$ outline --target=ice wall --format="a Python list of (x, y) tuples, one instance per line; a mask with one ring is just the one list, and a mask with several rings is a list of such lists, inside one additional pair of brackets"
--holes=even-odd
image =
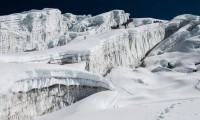
[(55, 47), (57, 46), (61, 46), (66, 44), (78, 36), (84, 36), (92, 34), (96, 34), (105, 32), (111, 29), (111, 26), (113, 26), (125, 23), (129, 19), (129, 15), (122, 10), (115, 10), (95, 16), (94, 17), (83, 15), (74, 15), (69, 13), (61, 14), (61, 11), (57, 9), (44, 9), (42, 10), (34, 10), (26, 12), (13, 14), (5, 16), (0, 16), (0, 53), (10, 53), (25, 52), (43, 50)]
[[(0, 52), (3, 53), (11, 53), (27, 51), (36, 50), (43, 50), (51, 47), (54, 45), (54, 42), (57, 43), (60, 37), (64, 35), (64, 34), (67, 30), (67, 26), (64, 24), (63, 17), (60, 11), (56, 9), (45, 9), (40, 11), (36, 10), (31, 11), (22, 13), (13, 14), (6, 16), (1, 16), (0, 19)], [(52, 42), (52, 46), (51, 45)]]
[[(101, 44), (102, 46), (98, 49), (93, 49), (87, 62), (86, 67), (87, 70), (95, 73), (99, 73), (102, 75), (106, 75), (108, 71), (109, 72), (111, 68), (113, 68), (117, 66), (132, 67), (130, 68), (138, 67), (141, 63), (142, 58), (146, 56), (144, 55), (153, 47), (163, 39), (165, 34), (165, 28), (163, 24), (158, 23), (156, 24), (146, 25), (139, 27), (135, 29), (128, 29), (124, 31), (120, 31), (116, 32), (113, 36), (102, 41)], [(108, 33), (106, 34), (110, 34), (112, 33)]]
[[(1, 82), (0, 87), (0, 119), (3, 120), (24, 120), (22, 119), (30, 120), (34, 117), (50, 113), (59, 110), (76, 102), (92, 94), (102, 91), (109, 90), (113, 89), (111, 84), (107, 82), (104, 78), (94, 74), (86, 72), (80, 71), (66, 67), (50, 65), (45, 65), (39, 64), (41, 65), (27, 64), (25, 65), (5, 63), (7, 68), (0, 70), (0, 75), (3, 76), (0, 81)], [(0, 64), (1, 68), (6, 66), (4, 64)]]
[(144, 25), (139, 27), (126, 29), (119, 29), (106, 32), (101, 34), (95, 35), (87, 36), (87, 40), (81, 37), (75, 39), (67, 45), (43, 51), (27, 53), (14, 54), (10, 54), (0, 55), (0, 60), (7, 62), (25, 63), (32, 62), (36, 62), (34, 63), (40, 62), (52, 64), (67, 64), (78, 63), (82, 61), (86, 61), (85, 69), (98, 74), (105, 75), (107, 71), (113, 67), (117, 66), (136, 67), (140, 64), (141, 59), (145, 56), (146, 53), (163, 39), (165, 35), (165, 27), (163, 23), (153, 23), (155, 24)]
[(22, 120), (24, 119), (29, 120), (35, 117), (51, 113), (66, 107), (78, 101), (95, 93), (102, 91), (108, 90), (109, 89), (98, 87), (93, 87), (81, 85), (74, 85), (68, 86), (58, 84), (60, 85), (55, 85), (44, 88), (37, 89), (33, 89), (27, 92), (20, 92), (8, 93), (5, 95), (1, 95), (0, 98), (1, 107), (0, 112), (0, 119), (3, 120)]

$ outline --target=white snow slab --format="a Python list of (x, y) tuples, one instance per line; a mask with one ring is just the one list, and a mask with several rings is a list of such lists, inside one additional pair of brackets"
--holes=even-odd
[[(21, 91), (20, 87), (23, 87), (23, 91), (27, 91), (30, 89), (28, 88), (47, 87), (55, 84), (59, 84), (60, 82), (56, 80), (50, 79), (53, 77), (67, 78), (78, 79), (83, 82), (82, 84), (90, 86), (102, 87), (111, 88), (111, 84), (106, 81), (103, 77), (88, 72), (75, 69), (65, 66), (56, 65), (38, 64), (25, 64), (5, 63), (0, 63), (0, 67), (1, 67), (0, 71), (0, 75), (2, 76), (0, 80), (0, 93), (4, 93), (8, 91), (9, 90), (13, 90), (11, 91), (16, 92)], [(68, 83), (72, 85), (81, 84), (81, 82), (76, 83), (76, 82), (72, 80), (72, 81)], [(37, 82), (37, 85), (33, 82), (34, 78)], [(49, 80), (50, 81), (46, 81), (46, 80), (42, 78), (48, 78)], [(94, 84), (94, 83), (98, 83), (99, 84)], [(31, 83), (32, 80), (33, 83)], [(23, 86), (20, 85), (23, 84)]]

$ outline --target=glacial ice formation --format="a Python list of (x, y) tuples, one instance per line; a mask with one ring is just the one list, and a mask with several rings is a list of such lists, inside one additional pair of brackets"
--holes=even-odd
[[(168, 22), (168, 21), (150, 18), (129, 18), (129, 14), (121, 10), (115, 10), (94, 16), (88, 15), (74, 15), (70, 13), (63, 14), (57, 9), (44, 9), (42, 10), (36, 10), (3, 16), (0, 16), (0, 67), (5, 69), (0, 69), (0, 73), (1, 77), (0, 82), (0, 119), (5, 120), (18, 120), (25, 119), (27, 120), (62, 109), (88, 96), (101, 91), (110, 90), (115, 90), (114, 85), (109, 79), (109, 77), (114, 78), (111, 74), (113, 68), (118, 68), (123, 71), (119, 66), (129, 68), (144, 66), (149, 69), (147, 73), (152, 75), (157, 74), (155, 78), (159, 77), (159, 72), (182, 72), (192, 73), (194, 72), (198, 73), (200, 68), (199, 43), (200, 27), (199, 16), (189, 15), (181, 15)], [(136, 82), (143, 85), (148, 85), (141, 79), (137, 79)], [(109, 103), (113, 100), (113, 107), (118, 98), (113, 99), (108, 99)], [(196, 81), (196, 73), (195, 78), (192, 82)], [(109, 92), (114, 93), (117, 91), (110, 91)], [(117, 97), (117, 93), (112, 96)], [(170, 73), (171, 76), (175, 73)], [(124, 83), (125, 88), (127, 83)]]
[(41, 65), (29, 64), (9, 64), (4, 63), (0, 65), (4, 69), (0, 69), (0, 75), (4, 75), (0, 81), (1, 82), (0, 87), (0, 105), (1, 103), (0, 112), (0, 120), (20, 120), (24, 119), (28, 120), (34, 117), (42, 115), (56, 111), (61, 109), (74, 103), (75, 102), (80, 100), (88, 96), (97, 92), (108, 90), (112, 90), (113, 88), (111, 84), (102, 77), (96, 75), (88, 72), (80, 71), (66, 67), (61, 67), (57, 65), (47, 65), (39, 64)]
[(18, 13), (4, 16), (0, 16), (0, 53), (7, 53), (26, 52), (42, 50), (48, 49), (57, 46), (61, 46), (66, 44), (70, 41), (78, 36), (101, 33), (105, 32), (111, 29), (111, 26), (119, 25), (124, 23), (129, 19), (129, 14), (128, 14), (121, 10), (115, 10), (102, 14), (93, 17), (89, 16), (74, 15), (69, 13), (61, 14), (61, 11), (57, 9), (44, 9), (42, 10), (34, 10), (26, 12)]
[[(0, 81), (0, 104), (2, 104), (0, 111), (0, 119), (5, 120), (11, 120), (32, 119), (32, 118), (59, 110), (96, 92), (107, 90), (113, 90), (113, 86), (109, 81), (98, 75), (107, 75), (112, 68), (117, 66), (136, 67), (141, 64), (141, 60), (150, 49), (164, 38), (165, 34), (165, 21), (153, 19), (142, 19), (151, 22), (140, 22), (140, 19), (133, 19), (129, 18), (129, 14), (124, 12), (123, 10), (115, 10), (92, 17), (91, 15), (74, 15), (70, 13), (61, 14), (60, 10), (54, 9), (44, 9), (42, 10), (34, 10), (0, 17), (0, 53), (0, 67), (5, 69), (0, 69), (0, 74), (3, 76)], [(93, 73), (85, 72), (67, 67), (68, 66), (75, 66), (76, 68), (81, 66), (82, 70), (93, 72)], [(62, 64), (63, 66), (54, 64)]]
[[(71, 69), (65, 66), (44, 64), (29, 64), (32, 62), (38, 62), (49, 63), (60, 59), (68, 59), (71, 55), (71, 62), (76, 61), (76, 51), (68, 55), (70, 48), (74, 48), (69, 46), (63, 46), (69, 43), (77, 37), (82, 36), (82, 38), (91, 35), (101, 34), (111, 30), (113, 26), (118, 26), (127, 22), (129, 18), (129, 14), (124, 12), (123, 10), (115, 10), (92, 17), (91, 15), (74, 15), (70, 13), (61, 14), (61, 12), (57, 9), (44, 9), (42, 10), (35, 10), (3, 16), (0, 16), (0, 52), (2, 56), (7, 56), (4, 60), (0, 61), (0, 66), (5, 69), (0, 70), (0, 74), (3, 76), (0, 81), (0, 101), (1, 105), (0, 110), (0, 119), (5, 120), (18, 120), (25, 119), (27, 120), (37, 116), (49, 113), (63, 108), (90, 95), (100, 91), (109, 90), (113, 90), (112, 84), (111, 84), (103, 78), (97, 75), (91, 73), (79, 71), (74, 69)], [(10, 63), (14, 61), (19, 64)], [(84, 54), (88, 52), (83, 51)], [(62, 46), (64, 47), (56, 47), (58, 46)], [(13, 58), (19, 55), (19, 57)], [(26, 61), (26, 64), (22, 63)], [(9, 61), (4, 61), (6, 59)], [(40, 52), (33, 52), (38, 51)]]
[(82, 37), (78, 37), (72, 41), (68, 44), (64, 46), (54, 48), (43, 51), (33, 52), (28, 53), (10, 54), (4, 54), (0, 55), (0, 60), (7, 62), (22, 63), (34, 62), (38, 62), (54, 64), (65, 64), (78, 63), (82, 61), (86, 61), (85, 69), (92, 72), (103, 75), (111, 68), (117, 66), (136, 67), (140, 65), (140, 61), (151, 48), (157, 44), (164, 38), (165, 34), (165, 28), (164, 24), (160, 23), (152, 23), (154, 24), (144, 25), (136, 28), (120, 29), (109, 31), (108, 32), (96, 35), (90, 35), (85, 39)]
[[(199, 120), (200, 116), (199, 112), (200, 110), (199, 106), (200, 100), (199, 94), (200, 72), (200, 37), (199, 16), (189, 15), (181, 15), (168, 22), (157, 20), (146, 18), (140, 18), (126, 21), (127, 26), (118, 26), (112, 27), (113, 30), (106, 33), (86, 37), (86, 39), (78, 37), (70, 43), (68, 45), (70, 52), (74, 54), (77, 53), (86, 53), (90, 55), (82, 61), (82, 58), (71, 57), (70, 59), (57, 59), (59, 60), (52, 59), (49, 63), (55, 64), (58, 63), (65, 64), (62, 66), (68, 66), (83, 69), (85, 64), (88, 68), (88, 63), (95, 71), (99, 71), (101, 72), (107, 63), (106, 59), (102, 58), (105, 54), (101, 55), (98, 51), (103, 44), (105, 48), (105, 53), (109, 55), (111, 50), (114, 54), (110, 57), (113, 65), (109, 63), (110, 67), (105, 75), (105, 78), (112, 83), (115, 88), (115, 91), (108, 91), (95, 94), (68, 107), (54, 113), (42, 116), (35, 120), (80, 120), (84, 119), (91, 120), (97, 119), (98, 120), (111, 120), (132, 119), (143, 120), (159, 120), (164, 119), (169, 120), (173, 120), (177, 119), (186, 120), (190, 119), (195, 120)], [(114, 42), (111, 40), (112, 36), (115, 40), (117, 36), (122, 36), (126, 33), (132, 33), (133, 30), (137, 32), (146, 26), (151, 25), (155, 25), (155, 23), (165, 24), (165, 38), (150, 50), (143, 59), (140, 67), (131, 69), (126, 67), (116, 67), (118, 63), (118, 58), (123, 61), (121, 65), (122, 66), (132, 60), (129, 56), (129, 51), (124, 51), (122, 50), (127, 50), (128, 43), (126, 37), (122, 37)], [(134, 52), (133, 56), (143, 56), (144, 54), (140, 54), (146, 47), (141, 40), (146, 40), (139, 37), (137, 40), (133, 41), (135, 46), (128, 46), (132, 49), (135, 47), (137, 51), (130, 51), (130, 53)], [(23, 54), (20, 59), (17, 57), (11, 61), (25, 62), (31, 56), (27, 54)], [(124, 53), (116, 55), (117, 45), (121, 45), (119, 50)], [(10, 58), (13, 58), (6, 55), (3, 61), (11, 62)], [(117, 107), (119, 108), (104, 110), (110, 107), (110, 102), (113, 108)], [(56, 51), (64, 51), (64, 48), (60, 48)], [(137, 43), (141, 45), (143, 47), (138, 47)], [(124, 45), (124, 49), (121, 48), (122, 43)], [(90, 58), (95, 55), (94, 59)], [(98, 52), (91, 52), (92, 50)], [(136, 59), (135, 62), (140, 61)], [(134, 67), (136, 65), (131, 63)], [(139, 36), (141, 34), (135, 34)], [(108, 44), (105, 42), (111, 42)], [(104, 64), (100, 64), (101, 61)]]

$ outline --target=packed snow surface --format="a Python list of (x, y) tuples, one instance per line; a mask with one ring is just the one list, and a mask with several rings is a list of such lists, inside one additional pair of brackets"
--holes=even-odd
[[(10, 90), (17, 92), (18, 91), (23, 91), (25, 92), (31, 90), (31, 89), (42, 88), (54, 85), (55, 84), (77, 85), (82, 85), (93, 86), (97, 87), (98, 85), (102, 87), (104, 87), (108, 89), (112, 89), (111, 84), (106, 81), (103, 77), (84, 71), (77, 70), (66, 66), (51, 65), (41, 64), (25, 64), (5, 63), (0, 63), (1, 68), (5, 68), (0, 70), (0, 74), (2, 74), (3, 75), (1, 80), (0, 89), (1, 93)], [(74, 79), (79, 78), (81, 83), (72, 81), (67, 83), (63, 83), (60, 81), (55, 80), (51, 80), (51, 77), (70, 78)], [(45, 81), (41, 79), (47, 78), (50, 80)], [(92, 81), (100, 83), (99, 84), (93, 83), (92, 85)], [(33, 82), (34, 78), (36, 83)], [(20, 84), (25, 84), (21, 86), (20, 85)], [(82, 80), (84, 82), (81, 82), (81, 78)], [(42, 82), (37, 82), (40, 80)]]

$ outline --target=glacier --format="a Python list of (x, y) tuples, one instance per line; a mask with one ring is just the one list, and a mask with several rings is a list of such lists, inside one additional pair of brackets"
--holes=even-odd
[[(141, 60), (150, 49), (164, 38), (165, 34), (165, 21), (150, 18), (148, 19), (143, 19), (143, 23), (137, 22), (141, 19), (134, 20), (128, 16), (130, 15), (122, 10), (115, 10), (95, 16), (87, 15), (74, 15), (70, 13), (61, 14), (61, 12), (57, 9), (44, 9), (42, 10), (34, 10), (0, 17), (1, 24), (0, 31), (1, 44), (0, 65), (3, 68), (8, 65), (8, 68), (0, 71), (0, 74), (5, 74), (5, 78), (2, 78), (1, 85), (0, 102), (6, 104), (1, 107), (1, 111), (0, 118), (4, 120), (13, 119), (32, 119), (37, 116), (51, 113), (66, 107), (90, 95), (101, 91), (110, 90), (114, 90), (113, 84), (100, 75), (106, 76), (113, 67), (120, 66), (124, 66), (133, 68), (138, 66), (141, 64)], [(82, 69), (72, 69), (81, 66)], [(93, 73), (82, 72), (82, 70), (91, 72)]]
[[(100, 120), (104, 119), (107, 120), (113, 119), (118, 120), (124, 119), (151, 120), (163, 120), (161, 119), (172, 120), (176, 119), (187, 120), (189, 119), (196, 120), (200, 119), (199, 108), (200, 99), (199, 96), (200, 61), (199, 50), (199, 16), (186, 14), (184, 15), (180, 15), (169, 21), (164, 22), (165, 30), (164, 38), (150, 49), (141, 61), (140, 66), (131, 67), (123, 66), (113, 67), (104, 77), (113, 84), (118, 94), (116, 98), (116, 93), (102, 93), (102, 92), (92, 95), (86, 99), (68, 107), (56, 112), (36, 118), (36, 120), (53, 120), (57, 119), (62, 120), (66, 119), (73, 120), (79, 120), (83, 119), (91, 120), (95, 119)], [(94, 102), (94, 97), (97, 98), (102, 97), (101, 100), (108, 99), (110, 100), (115, 99), (112, 103), (116, 104), (110, 109), (108, 104), (106, 109), (102, 100), (88, 108), (84, 105), (89, 105)], [(149, 18), (139, 19), (141, 20), (135, 22), (138, 26), (145, 21)], [(74, 64), (75, 68), (83, 63), (79, 64)], [(135, 26), (137, 28), (132, 22), (130, 26)], [(107, 94), (111, 94), (110, 96), (106, 96)], [(152, 24), (151, 22), (146, 24)]]
[[(95, 119), (100, 120), (105, 119), (132, 119), (132, 115), (136, 119), (140, 120), (153, 119), (160, 120), (164, 118), (170, 120), (180, 118), (184, 120), (188, 120), (188, 117), (195, 120), (200, 118), (198, 112), (199, 96), (200, 48), (200, 17), (195, 15), (186, 14), (175, 17), (170, 21), (151, 18), (129, 18), (130, 14), (122, 10), (114, 10), (97, 15), (75, 15), (71, 13), (63, 13), (58, 9), (46, 8), (42, 10), (34, 10), (8, 15), (0, 16), (0, 73), (1, 77), (0, 82), (0, 119), (3, 120), (64, 120)], [(189, 112), (187, 110), (188, 106), (193, 106)], [(180, 112), (184, 114), (177, 114)]]

